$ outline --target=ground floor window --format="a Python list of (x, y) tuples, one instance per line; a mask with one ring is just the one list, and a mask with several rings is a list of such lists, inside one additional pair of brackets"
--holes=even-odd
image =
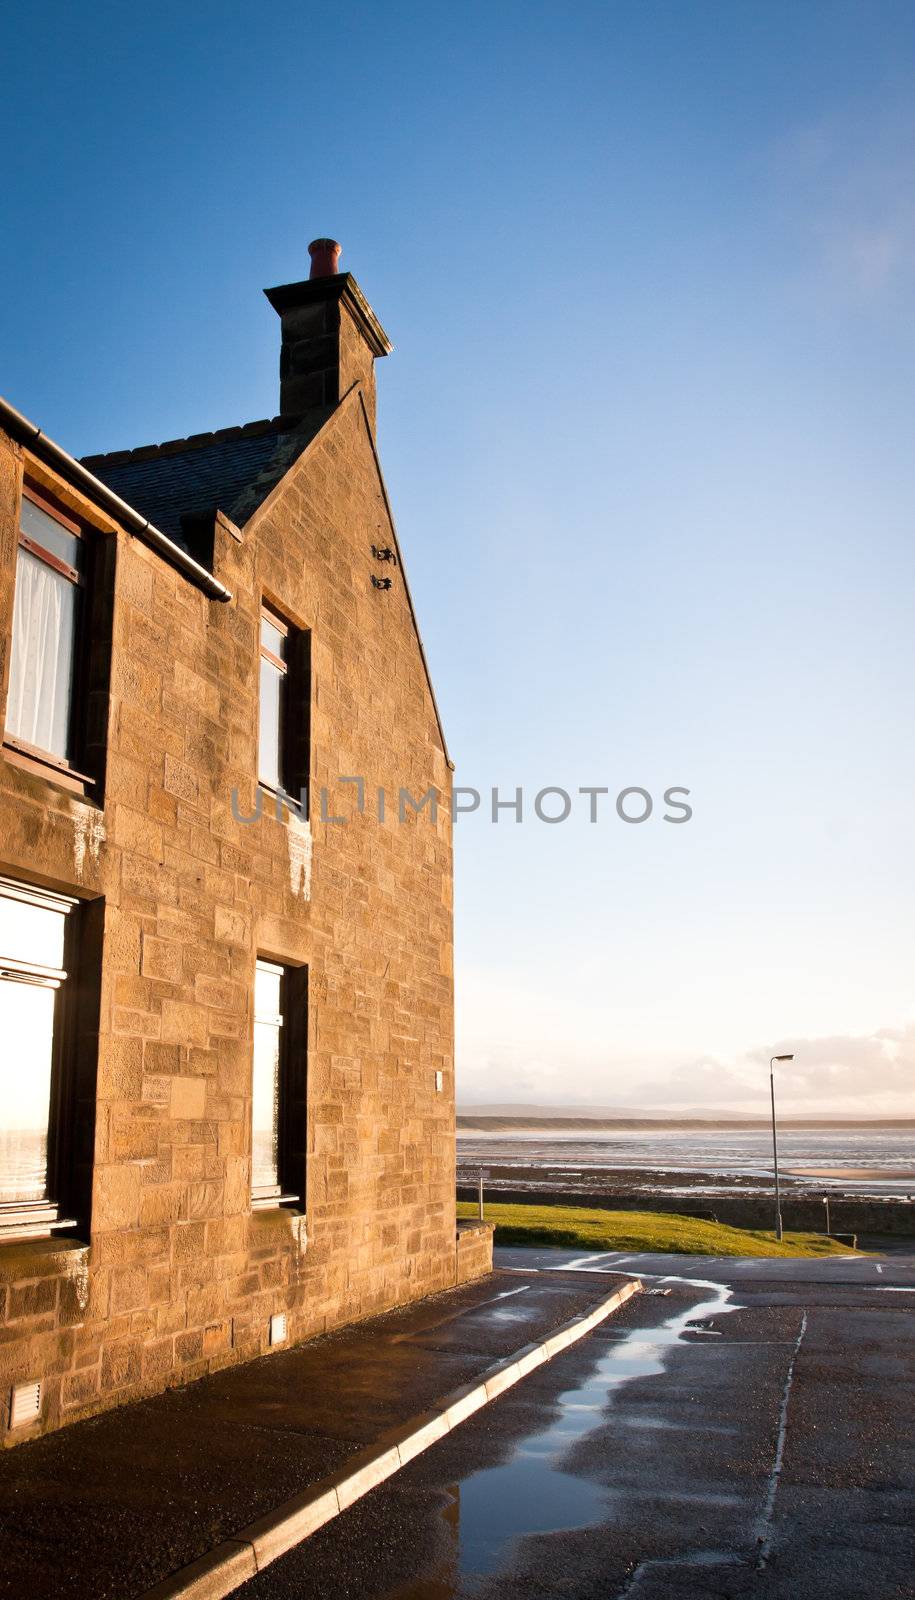
[(22, 883), (0, 879), (0, 1152), (0, 1227), (42, 1225), (58, 1220), (60, 1139), (58, 1120), (64, 1092), (67, 980), (68, 925), (77, 901)]
[(307, 973), (305, 968), (289, 968), (261, 958), (255, 969), (252, 1095), (252, 1203), (257, 1207), (299, 1202), (304, 1204), (305, 1120), (305, 1062), (307, 1043)]

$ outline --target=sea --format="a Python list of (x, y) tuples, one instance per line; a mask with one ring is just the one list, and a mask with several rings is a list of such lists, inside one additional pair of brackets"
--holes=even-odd
[[(559, 1132), (508, 1131), (459, 1133), (457, 1142), (459, 1182), (474, 1182), (481, 1168), (490, 1173), (496, 1187), (527, 1188), (532, 1182), (558, 1190), (632, 1184), (674, 1194), (701, 1191), (709, 1194), (768, 1189), (772, 1182), (773, 1160), (771, 1131), (761, 1128), (723, 1128), (707, 1129), (661, 1126), (649, 1129)], [(895, 1128), (872, 1124), (822, 1129), (780, 1129), (778, 1138), (780, 1174), (786, 1187), (855, 1193), (915, 1195), (915, 1128)]]

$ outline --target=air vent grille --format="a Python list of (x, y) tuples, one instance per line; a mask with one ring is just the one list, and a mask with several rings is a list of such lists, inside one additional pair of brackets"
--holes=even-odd
[(42, 1399), (42, 1386), (40, 1380), (15, 1386), (11, 1392), (10, 1415), (10, 1429), (24, 1427), (37, 1420), (41, 1413)]

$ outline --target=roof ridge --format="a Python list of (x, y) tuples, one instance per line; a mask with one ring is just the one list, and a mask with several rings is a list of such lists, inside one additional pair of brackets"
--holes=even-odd
[(206, 447), (214, 443), (271, 433), (293, 432), (304, 419), (299, 416), (280, 414), (271, 418), (263, 419), (159, 443), (110, 452), (89, 454), (80, 458), (82, 464), (91, 469), (96, 465), (104, 463), (111, 465), (153, 459)]

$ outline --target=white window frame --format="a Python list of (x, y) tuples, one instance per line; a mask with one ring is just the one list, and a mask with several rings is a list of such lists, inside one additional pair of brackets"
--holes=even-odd
[[(49, 1191), (44, 1199), (0, 1202), (0, 1238), (40, 1236), (52, 1230), (76, 1226), (75, 1220), (62, 1215), (58, 1201), (49, 1189), (55, 1174), (48, 1173)], [(67, 969), (47, 966), (0, 952), (0, 980), (28, 984), (56, 991), (63, 990), (68, 978)], [(10, 899), (69, 916), (79, 904), (77, 899), (17, 880), (0, 877), (0, 897)], [(55, 1110), (50, 1098), (53, 1090), (54, 1056), (59, 1056), (65, 1045), (60, 1035), (61, 1021), (59, 1009), (54, 1024), (53, 1053), (49, 1079), (49, 1135)], [(0, 1124), (4, 1110), (0, 1102)], [(62, 1063), (63, 1071), (68, 1069), (68, 1063)]]
[[(282, 1125), (283, 1109), (283, 1075), (286, 1069), (285, 1051), (288, 1047), (284, 1033), (285, 1020), (282, 1013), (268, 1016), (258, 1015), (256, 1001), (256, 988), (255, 984), (253, 1008), (254, 1027), (259, 1023), (275, 1026), (278, 1032), (277, 1079), (275, 1090), (277, 1097), (277, 1163), (281, 1161), (284, 1132)], [(253, 1081), (254, 1059), (252, 1039), (252, 1111), (251, 1134), (252, 1169), (251, 1204), (253, 1210), (271, 1209), (284, 1205), (294, 1204), (301, 1198), (297, 1195), (283, 1192), (278, 1170), (278, 1181), (270, 1185), (253, 1185), (253, 1143), (254, 1139), (253, 1118)], [(258, 956), (254, 971), (263, 970), (279, 978), (281, 986), (281, 1001), (288, 969), (280, 963)]]

